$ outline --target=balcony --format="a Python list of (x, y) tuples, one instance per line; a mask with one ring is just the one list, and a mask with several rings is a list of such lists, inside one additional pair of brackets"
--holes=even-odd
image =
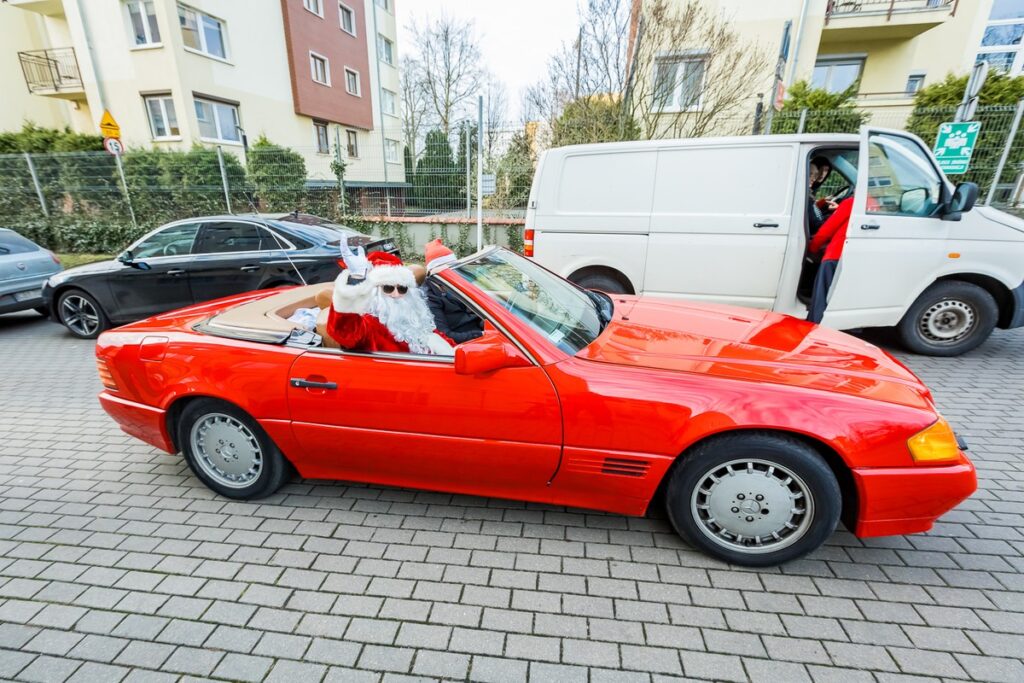
[(822, 43), (835, 43), (866, 40), (911, 38), (939, 25), (955, 15), (960, 0), (828, 0), (822, 36)]
[(60, 16), (64, 14), (63, 6), (61, 0), (2, 0), (6, 3), (12, 6), (49, 16)]
[(69, 47), (43, 50), (22, 51), (18, 53), (26, 84), (30, 93), (67, 99), (84, 99), (85, 93), (74, 49)]

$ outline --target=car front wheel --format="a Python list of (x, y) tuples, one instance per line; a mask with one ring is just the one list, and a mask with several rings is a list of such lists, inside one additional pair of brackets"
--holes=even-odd
[(695, 447), (671, 472), (666, 499), (668, 515), (677, 532), (691, 544), (717, 558), (733, 564), (749, 566), (772, 566), (798, 558), (818, 548), (836, 529), (842, 506), (842, 497), (837, 480), (828, 465), (814, 449), (798, 439), (781, 434), (746, 433), (715, 437)]
[(90, 294), (78, 289), (72, 289), (61, 294), (57, 303), (57, 315), (61, 323), (74, 335), (83, 339), (94, 339), (110, 326), (108, 319), (101, 306)]
[(254, 419), (235, 406), (211, 399), (199, 399), (187, 405), (182, 413), (177, 429), (178, 443), (190, 467), (199, 479), (212, 490), (227, 497), (239, 499), (257, 499), (273, 494), (284, 484), (291, 468), (283, 455), (266, 433)]
[(997, 304), (990, 293), (978, 285), (961, 281), (945, 281), (934, 284), (923, 292), (910, 308), (897, 326), (897, 332), (904, 346), (914, 353), (935, 356), (954, 356), (962, 354), (977, 347), (989, 337), (997, 322), (999, 312)]

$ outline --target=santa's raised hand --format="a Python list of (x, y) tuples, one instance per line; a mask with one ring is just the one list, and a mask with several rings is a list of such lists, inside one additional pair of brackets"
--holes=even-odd
[(346, 268), (349, 272), (349, 280), (355, 279), (360, 280), (365, 278), (370, 269), (370, 264), (366, 256), (364, 247), (358, 244), (354, 249), (348, 245), (347, 237), (343, 237), (340, 242), (340, 254)]

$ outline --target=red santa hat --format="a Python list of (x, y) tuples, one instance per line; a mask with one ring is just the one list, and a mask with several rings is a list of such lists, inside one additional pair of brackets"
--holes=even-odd
[(457, 260), (455, 254), (441, 242), (439, 238), (428, 242), (425, 246), (425, 259), (428, 272), (432, 271), (442, 266), (453, 262)]

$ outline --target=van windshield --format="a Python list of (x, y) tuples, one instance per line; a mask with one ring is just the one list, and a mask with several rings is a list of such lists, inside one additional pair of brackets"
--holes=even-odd
[(575, 354), (594, 341), (601, 332), (611, 313), (603, 311), (598, 299), (522, 257), (505, 250), (497, 250), (453, 267), (453, 271), (489, 295), (514, 315), (528, 324), (566, 353)]

